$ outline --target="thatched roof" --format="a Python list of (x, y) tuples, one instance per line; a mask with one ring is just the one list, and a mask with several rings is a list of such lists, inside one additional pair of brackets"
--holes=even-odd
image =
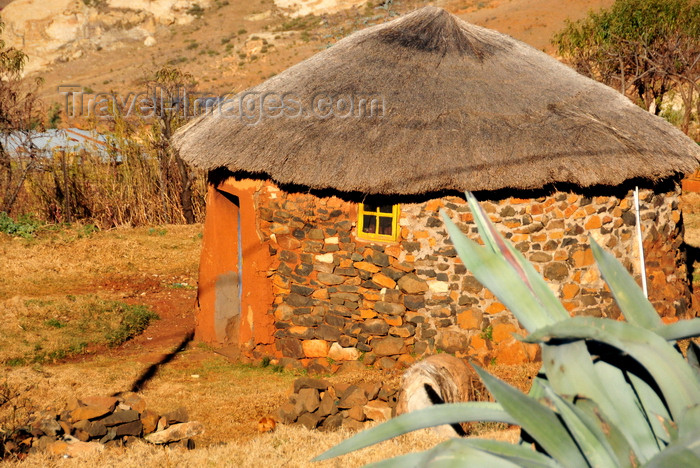
[[(286, 114), (268, 108), (259, 119), (240, 118), (234, 104), (225, 107), (228, 118), (217, 112), (193, 120), (175, 135), (175, 143), (185, 160), (206, 170), (220, 167), (268, 176), (280, 183), (367, 193), (415, 194), (443, 190), (492, 190), (504, 188), (537, 188), (559, 181), (584, 186), (600, 184), (616, 185), (628, 179), (641, 177), (653, 180), (696, 169), (700, 156), (700, 147), (667, 122), (644, 111), (612, 89), (580, 75), (548, 55), (498, 32), (471, 25), (439, 8), (426, 7), (395, 20), (356, 33), (248, 91), (255, 95), (237, 95), (245, 104), (265, 93), (288, 94), (298, 101)], [(311, 108), (327, 113), (325, 107), (314, 107), (314, 97), (383, 96), (383, 115), (319, 118)], [(308, 115), (291, 117), (300, 107)], [(280, 104), (269, 97), (267, 107)]]

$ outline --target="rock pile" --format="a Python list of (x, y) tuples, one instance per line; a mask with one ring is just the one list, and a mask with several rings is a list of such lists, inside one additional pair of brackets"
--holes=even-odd
[(44, 412), (33, 422), (30, 428), (32, 451), (46, 451), (58, 455), (79, 456), (89, 453), (101, 451), (106, 446), (122, 446), (141, 438), (151, 443), (164, 445), (179, 444), (189, 449), (195, 448), (192, 437), (202, 434), (204, 430), (201, 423), (189, 420), (186, 409), (182, 407), (161, 415), (147, 408), (146, 401), (138, 394), (130, 393), (119, 397), (88, 397), (72, 400), (64, 411), (58, 413)]
[(323, 431), (331, 431), (343, 427), (356, 430), (363, 429), (368, 421), (383, 421), (394, 417), (398, 394), (397, 390), (379, 382), (364, 382), (356, 384), (338, 383), (332, 384), (325, 380), (303, 377), (294, 381), (294, 387), (293, 392), (288, 401), (279, 408), (276, 416), (278, 421), (285, 424), (299, 424), (311, 429), (317, 429)]

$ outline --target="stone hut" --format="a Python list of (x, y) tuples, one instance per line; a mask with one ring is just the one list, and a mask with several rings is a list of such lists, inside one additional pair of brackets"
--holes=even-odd
[(387, 368), (407, 363), (424, 354), (442, 351), (510, 364), (535, 359), (534, 350), (511, 337), (521, 329), (509, 311), (473, 278), (456, 256), (437, 211), (442, 207), (470, 235), (476, 231), (462, 191), (473, 191), (502, 233), (536, 265), (572, 314), (618, 317), (619, 313), (594, 264), (587, 236), (592, 235), (640, 278), (633, 189), (639, 187), (641, 224), (650, 298), (667, 321), (689, 312), (690, 297), (679, 200), (681, 174), (695, 170), (700, 156), (698, 146), (665, 121), (642, 110), (612, 89), (582, 76), (547, 55), (505, 35), (467, 23), (441, 9), (428, 6), (388, 23), (362, 30), (197, 118), (178, 132), (175, 142), (185, 160), (211, 172), (200, 275), (196, 337), (256, 357), (285, 357), (326, 366), (334, 361), (360, 359)]

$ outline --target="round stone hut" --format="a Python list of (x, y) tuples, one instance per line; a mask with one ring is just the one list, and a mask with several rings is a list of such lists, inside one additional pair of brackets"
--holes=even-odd
[(650, 299), (668, 322), (689, 312), (690, 295), (679, 200), (681, 175), (697, 169), (700, 153), (697, 145), (665, 121), (644, 111), (610, 88), (582, 76), (551, 57), (505, 35), (467, 23), (440, 8), (426, 7), (387, 23), (360, 31), (255, 87), (221, 102), (177, 132), (176, 145), (186, 161), (211, 172), (199, 283), (196, 337), (256, 357), (288, 358), (323, 367), (334, 361), (358, 359), (386, 368), (409, 363), (423, 354), (444, 351), (489, 362), (514, 363), (537, 359), (535, 349), (516, 341), (511, 333), (522, 331), (510, 312), (473, 278), (456, 256), (437, 211), (442, 207), (471, 236), (476, 230), (462, 192), (473, 191), (501, 232), (538, 268), (572, 314), (616, 317), (620, 315), (594, 264), (587, 236), (593, 236), (639, 278), (640, 266), (633, 189), (639, 187), (641, 227)]

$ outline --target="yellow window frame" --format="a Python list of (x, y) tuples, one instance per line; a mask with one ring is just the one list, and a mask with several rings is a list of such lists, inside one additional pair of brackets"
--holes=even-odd
[[(400, 204), (392, 204), (392, 213), (386, 212), (380, 212), (380, 204), (372, 204), (376, 207), (376, 211), (366, 210), (366, 203), (359, 203), (358, 209), (357, 238), (379, 241), (392, 242), (398, 239), (399, 228)], [(379, 231), (380, 225), (379, 218), (391, 218), (391, 222), (392, 235), (380, 234)], [(376, 218), (375, 222), (374, 233), (364, 232), (365, 225), (364, 224), (365, 216), (373, 216)]]

